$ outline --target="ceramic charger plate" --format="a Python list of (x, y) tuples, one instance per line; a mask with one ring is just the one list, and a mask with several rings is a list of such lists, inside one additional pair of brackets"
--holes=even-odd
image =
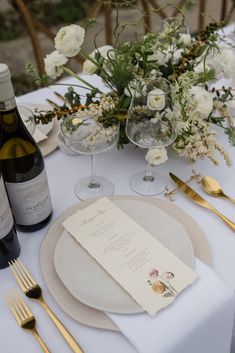
[[(74, 297), (83, 303), (98, 310), (122, 314), (132, 314), (144, 311), (131, 297), (79, 244), (68, 232), (64, 230), (57, 244), (54, 255), (54, 265), (57, 273), (62, 282)], [(176, 219), (163, 210), (148, 202), (143, 199), (127, 199), (112, 200), (113, 202), (152, 235), (162, 243), (173, 253), (185, 263), (189, 266), (193, 268), (194, 260), (194, 254), (192, 244), (188, 235), (182, 224)]]
[[(51, 294), (60, 307), (71, 317), (77, 321), (83, 324), (98, 328), (119, 331), (113, 323), (101, 310), (94, 309), (82, 303), (73, 296), (63, 284), (58, 276), (54, 266), (54, 255), (57, 244), (63, 232), (63, 227), (61, 223), (69, 216), (73, 214), (77, 210), (87, 206), (95, 200), (89, 200), (75, 205), (70, 208), (55, 221), (51, 226), (41, 246), (40, 257), (40, 262), (43, 276), (47, 286)], [(204, 234), (199, 226), (193, 218), (172, 203), (152, 198), (137, 196), (112, 196), (110, 200), (141, 200), (146, 203), (150, 203), (163, 210), (176, 219), (182, 224), (188, 234), (193, 245), (195, 257), (196, 256), (206, 264), (211, 265), (212, 260), (210, 247)]]

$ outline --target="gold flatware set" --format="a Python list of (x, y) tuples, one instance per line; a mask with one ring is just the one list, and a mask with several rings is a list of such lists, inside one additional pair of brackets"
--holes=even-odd
[(45, 353), (50, 353), (50, 351), (46, 345), (37, 331), (36, 326), (36, 320), (33, 314), (22, 298), (16, 291), (14, 292), (12, 291), (7, 294), (6, 299), (10, 309), (12, 312), (19, 326), (24, 329), (27, 330), (36, 338), (40, 345), (42, 349)]
[[(172, 173), (169, 173), (169, 174), (171, 178), (176, 184), (180, 190), (184, 192), (190, 199), (199, 205), (211, 211), (217, 215), (219, 217), (234, 231), (235, 231), (235, 223), (223, 215), (207, 201), (198, 193), (193, 189), (186, 183)], [(214, 178), (206, 176), (201, 179), (201, 183), (204, 190), (206, 192), (210, 195), (215, 197), (219, 197), (227, 199), (234, 203), (235, 203), (235, 200), (226, 195), (223, 191), (220, 185)]]
[[(45, 310), (73, 352), (78, 353), (83, 353), (82, 349), (73, 337), (53, 312), (45, 301), (42, 295), (42, 291), (39, 285), (32, 276), (18, 259), (10, 262), (9, 264), (12, 272), (21, 289), (27, 297), (39, 303)], [(22, 299), (13, 300), (11, 295), (8, 303), (18, 323), (22, 327), (27, 329), (26, 325), (25, 323), (30, 322), (27, 326), (33, 327), (33, 316), (29, 309), (26, 309), (26, 304), (24, 305)], [(39, 336), (35, 332), (35, 326), (32, 330), (32, 332), (39, 341)], [(45, 352), (50, 352), (46, 347), (41, 344), (41, 345)], [(24, 315), (20, 315), (20, 313), (24, 312)]]

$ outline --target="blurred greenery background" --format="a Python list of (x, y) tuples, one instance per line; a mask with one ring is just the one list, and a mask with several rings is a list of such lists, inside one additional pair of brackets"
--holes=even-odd
[[(50, 28), (73, 23), (83, 19), (87, 16), (88, 9), (94, 1), (90, 0), (83, 1), (79, 0), (24, 0), (25, 3), (34, 17)], [(27, 35), (25, 26), (22, 20), (21, 20), (19, 12), (12, 6), (7, 5), (11, 5), (10, 1), (4, 0), (0, 0), (0, 43), (12, 42)], [(30, 78), (22, 72), (18, 75), (14, 73), (12, 77), (16, 95), (20, 95), (36, 88), (36, 87)], [(0, 51), (0, 63), (1, 61), (1, 49)]]
[[(30, 77), (26, 75), (24, 67), (26, 62), (32, 62), (36, 65), (35, 57), (29, 35), (24, 23), (18, 11), (12, 5), (14, 0), (0, 0), (0, 62), (6, 62), (9, 66), (11, 70), (16, 95), (21, 95), (37, 88)], [(112, 0), (24, 0), (33, 17), (40, 21), (55, 34), (61, 26), (68, 24), (77, 23), (84, 24), (92, 5), (98, 1), (110, 2)], [(104, 13), (100, 12), (96, 21), (86, 34), (86, 39), (83, 47), (87, 53), (94, 49), (94, 37), (97, 46), (105, 45), (104, 17)], [(235, 7), (235, 0), (203, 0), (205, 7), (204, 25), (208, 24), (211, 20), (220, 20), (224, 1), (226, 1), (227, 11)], [(187, 3), (187, 8), (185, 12), (188, 27), (191, 33), (195, 33), (198, 29), (201, 0), (185, 0)], [(136, 19), (141, 13), (134, 7), (130, 9), (123, 9), (120, 20), (124, 23), (137, 22)], [(144, 27), (142, 24), (135, 27), (129, 27), (121, 40), (130, 40), (134, 38), (138, 35), (144, 33)], [(39, 39), (42, 46), (44, 55), (54, 50), (54, 46), (52, 41), (40, 32)], [(151, 20), (153, 29), (157, 31), (161, 28), (162, 18), (157, 15)], [(181, 2), (180, 0), (157, 0), (158, 5), (163, 6), (170, 3), (175, 6)], [(82, 66), (77, 62), (71, 60), (70, 64), (72, 69), (80, 71)], [(123, 3), (140, 4), (137, 0), (115, 0)], [(172, 16), (172, 8), (166, 10), (167, 16)], [(229, 22), (235, 21), (234, 10)], [(115, 24), (115, 20), (113, 20), (113, 28)]]

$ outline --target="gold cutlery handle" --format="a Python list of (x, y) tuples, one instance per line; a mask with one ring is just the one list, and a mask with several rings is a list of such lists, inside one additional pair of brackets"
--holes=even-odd
[(68, 344), (72, 350), (73, 352), (78, 353), (84, 353), (84, 352), (76, 341), (73, 337), (64, 326), (62, 323), (53, 312), (43, 298), (42, 298), (38, 300), (39, 302), (43, 307), (46, 311), (65, 340)]
[(34, 329), (31, 331), (32, 333), (39, 343), (42, 349), (45, 353), (51, 353), (51, 352), (47, 347), (45, 343), (42, 339), (40, 335), (38, 333), (36, 329)]
[(223, 220), (234, 232), (235, 230), (235, 223), (234, 223), (229, 219), (223, 215), (213, 207), (210, 207), (210, 210), (213, 212)]
[(229, 200), (231, 203), (235, 204), (235, 199), (232, 198), (226, 195), (225, 194), (225, 198)]

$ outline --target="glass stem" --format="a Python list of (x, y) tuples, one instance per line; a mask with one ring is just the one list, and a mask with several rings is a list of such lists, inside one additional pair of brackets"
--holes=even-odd
[(148, 162), (145, 176), (143, 178), (144, 181), (147, 182), (153, 182), (154, 180), (154, 178), (152, 174), (152, 167), (150, 163)]
[(96, 168), (95, 161), (96, 163), (95, 155), (92, 155), (91, 158), (91, 177), (90, 182), (88, 186), (90, 188), (98, 188), (100, 187), (100, 183), (96, 180)]

